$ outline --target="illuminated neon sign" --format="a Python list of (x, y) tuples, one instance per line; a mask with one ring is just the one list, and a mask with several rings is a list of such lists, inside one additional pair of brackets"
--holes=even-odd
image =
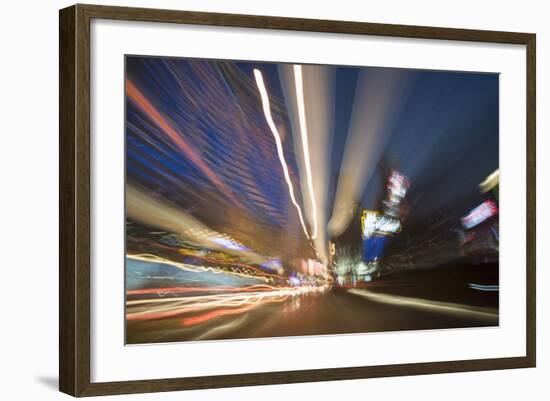
[(467, 229), (471, 228), (477, 225), (498, 213), (498, 208), (495, 202), (491, 200), (487, 200), (475, 208), (466, 216), (461, 219), (462, 225)]
[(394, 233), (400, 230), (401, 226), (399, 220), (392, 217), (386, 215), (382, 215), (375, 211), (364, 210), (363, 213), (361, 221), (362, 221), (362, 234), (364, 239), (370, 238), (375, 232), (379, 232), (383, 234)]

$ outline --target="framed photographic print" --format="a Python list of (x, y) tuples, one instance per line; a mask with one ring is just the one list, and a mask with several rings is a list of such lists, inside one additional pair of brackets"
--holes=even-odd
[(60, 10), (60, 391), (76, 396), (84, 396), (530, 367), (535, 367), (535, 34), (83, 5)]

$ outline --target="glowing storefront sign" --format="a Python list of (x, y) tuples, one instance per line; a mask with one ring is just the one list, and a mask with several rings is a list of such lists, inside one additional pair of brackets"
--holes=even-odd
[(362, 217), (362, 232), (363, 238), (367, 239), (377, 232), (385, 234), (398, 232), (401, 227), (400, 221), (392, 217), (386, 215), (382, 215), (375, 211), (364, 210)]
[(462, 225), (467, 229), (471, 228), (477, 225), (498, 213), (498, 208), (494, 201), (490, 200), (487, 200), (475, 208), (466, 216), (461, 219)]

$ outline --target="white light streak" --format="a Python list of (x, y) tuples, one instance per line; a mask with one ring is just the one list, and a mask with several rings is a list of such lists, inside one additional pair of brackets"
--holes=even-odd
[(261, 98), (263, 110), (268, 124), (275, 139), (278, 154), (280, 161), (288, 187), (291, 201), (297, 210), (302, 227), (305, 234), (308, 239), (310, 238), (304, 221), (301, 209), (296, 200), (292, 183), (290, 177), (287, 164), (285, 160), (284, 155), (281, 138), (273, 120), (270, 109), (270, 104), (268, 94), (264, 83), (262, 74), (258, 69), (254, 69), (254, 74)]
[(312, 210), (313, 230), (311, 237), (313, 239), (317, 238), (318, 227), (317, 214), (317, 210), (313, 185), (311, 166), (309, 151), (309, 146), (305, 110), (305, 106), (303, 88), (302, 67), (299, 65), (294, 65), (294, 70), (295, 84), (300, 130), (306, 173), (307, 184), (310, 197)]
[(378, 293), (363, 289), (349, 289), (349, 293), (363, 297), (371, 301), (408, 307), (456, 315), (469, 315), (498, 322), (498, 311), (490, 308), (484, 308), (446, 302), (441, 302), (409, 297)]

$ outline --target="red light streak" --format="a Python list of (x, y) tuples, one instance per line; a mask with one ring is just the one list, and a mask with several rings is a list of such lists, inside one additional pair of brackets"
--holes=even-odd
[(223, 316), (239, 314), (252, 310), (261, 305), (261, 304), (279, 302), (283, 302), (287, 300), (289, 296), (286, 296), (281, 299), (270, 300), (266, 300), (263, 302), (259, 302), (255, 304), (248, 305), (240, 308), (222, 309), (211, 311), (200, 315), (182, 319), (180, 323), (184, 326), (191, 326), (204, 323), (210, 320)]

